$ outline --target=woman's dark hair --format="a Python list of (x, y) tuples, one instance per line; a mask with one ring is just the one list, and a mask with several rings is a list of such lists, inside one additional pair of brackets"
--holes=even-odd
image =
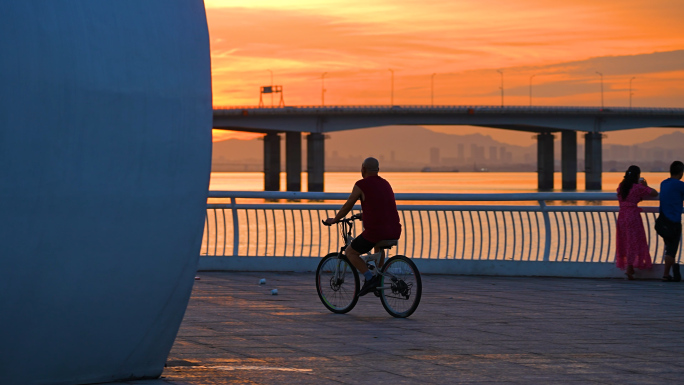
[(620, 193), (623, 200), (626, 199), (633, 185), (639, 182), (640, 174), (640, 168), (635, 165), (631, 165), (627, 170), (625, 174), (624, 178), (620, 185)]

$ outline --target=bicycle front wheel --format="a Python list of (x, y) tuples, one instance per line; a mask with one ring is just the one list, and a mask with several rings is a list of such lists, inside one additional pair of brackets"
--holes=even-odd
[(386, 311), (391, 315), (398, 318), (404, 318), (412, 315), (419, 305), (422, 293), (422, 283), (419, 271), (415, 265), (408, 257), (401, 255), (396, 255), (388, 260), (384, 265), (382, 271), (382, 277), (380, 287), (380, 296), (382, 304)]
[(318, 296), (326, 308), (335, 313), (346, 313), (353, 309), (358, 300), (358, 294), (360, 286), (359, 281), (359, 276), (357, 270), (351, 266), (346, 258), (339, 253), (332, 253), (325, 256), (319, 264), (316, 273), (316, 285)]

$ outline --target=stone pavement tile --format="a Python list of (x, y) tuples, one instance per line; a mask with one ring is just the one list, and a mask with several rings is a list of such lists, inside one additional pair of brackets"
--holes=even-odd
[(382, 370), (369, 370), (363, 367), (348, 367), (344, 368), (329, 368), (315, 375), (332, 383), (338, 382), (344, 384), (370, 384), (374, 385), (380, 383), (405, 384), (415, 384), (415, 380), (401, 375)]
[(597, 373), (581, 377), (584, 378), (588, 381), (592, 381), (596, 383), (608, 385), (620, 384), (621, 385), (625, 384), (630, 385), (649, 385), (666, 384), (670, 383), (674, 384), (679, 382), (674, 382), (670, 380), (653, 376), (639, 375), (624, 372), (622, 373), (614, 373), (610, 374), (606, 373)]
[(607, 367), (613, 368), (618, 371), (622, 371), (637, 374), (642, 374), (663, 375), (673, 373), (682, 373), (682, 367), (670, 363), (665, 361), (652, 361), (633, 359), (625, 359), (619, 361), (605, 362), (601, 364)]
[(526, 367), (533, 368), (537, 370), (548, 374), (569, 375), (591, 375), (597, 373), (612, 374), (616, 374), (620, 372), (617, 368), (608, 368), (600, 364), (573, 362), (546, 362), (542, 363), (532, 362), (528, 363), (522, 363), (520, 364)]
[[(262, 362), (249, 362), (251, 363), (208, 365), (197, 367), (172, 367), (165, 370), (164, 375), (168, 380), (179, 381), (184, 381), (194, 384), (204, 384), (263, 383), (314, 383), (311, 377), (311, 369), (294, 368), (286, 366), (277, 366)], [(284, 380), (292, 381), (294, 382), (278, 382)]]
[(142, 380), (118, 382), (108, 383), (106, 385), (192, 385), (191, 383), (180, 381), (174, 381), (168, 380), (164, 378), (158, 379)]

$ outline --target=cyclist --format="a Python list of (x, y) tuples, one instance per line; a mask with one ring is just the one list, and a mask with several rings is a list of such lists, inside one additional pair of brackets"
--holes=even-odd
[[(379, 169), (379, 163), (377, 159), (370, 157), (364, 160), (361, 170), (362, 179), (356, 182), (348, 199), (334, 218), (327, 218), (325, 223), (332, 224), (337, 222), (349, 213), (357, 201), (361, 199), (363, 225), (365, 230), (351, 242), (351, 246), (346, 248), (345, 253), (349, 261), (366, 279), (358, 295), (363, 296), (377, 287), (380, 281), (379, 276), (370, 271), (360, 255), (369, 252), (379, 241), (399, 239), (401, 232), (401, 226), (392, 187), (387, 181), (378, 175)], [(383, 252), (378, 265), (379, 269), (382, 265), (385, 257), (384, 251), (376, 248), (375, 252)]]

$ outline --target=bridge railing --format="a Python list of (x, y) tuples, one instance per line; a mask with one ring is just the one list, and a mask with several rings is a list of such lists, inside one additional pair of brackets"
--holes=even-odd
[[(538, 261), (546, 262), (614, 262), (616, 236), (615, 225), (619, 209), (615, 193), (531, 193), (527, 194), (396, 194), (403, 231), (396, 253), (424, 260)], [(211, 191), (207, 211), (204, 236), (201, 252), (203, 256), (261, 257), (320, 257), (339, 250), (340, 238), (335, 225), (331, 227), (323, 226), (321, 221), (334, 215), (349, 194), (343, 193), (256, 192)], [(658, 262), (663, 252), (663, 243), (653, 229), (657, 208), (654, 201), (644, 208), (642, 215), (651, 254)], [(358, 222), (355, 232), (360, 233), (362, 225)], [(353, 212), (361, 210), (358, 205)]]
[(372, 105), (328, 105), (324, 106), (308, 105), (269, 107), (253, 106), (214, 106), (214, 114), (224, 115), (277, 114), (289, 113), (294, 114), (300, 113), (309, 114), (313, 112), (328, 113), (337, 113), (380, 112), (384, 113), (389, 112), (395, 113), (428, 111), (432, 113), (440, 112), (449, 113), (459, 112), (468, 113), (499, 113), (503, 112), (522, 113), (528, 112), (534, 114), (544, 113), (549, 114), (584, 114), (591, 113), (607, 114), (614, 113), (636, 115), (680, 115), (684, 114), (684, 108), (638, 107), (623, 107), (561, 106), (537, 106), (515, 105), (504, 106), (496, 105)]

